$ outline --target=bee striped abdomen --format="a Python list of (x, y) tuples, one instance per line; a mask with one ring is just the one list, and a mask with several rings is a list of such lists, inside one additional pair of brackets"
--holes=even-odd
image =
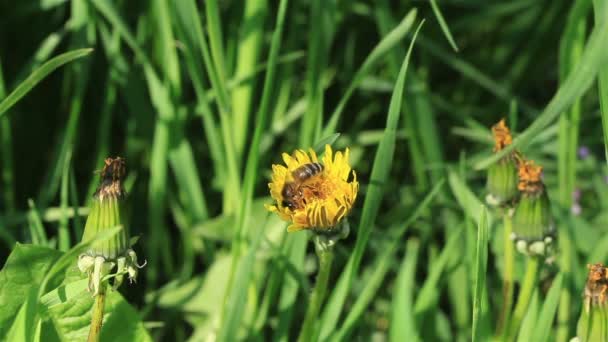
[(323, 165), (317, 162), (309, 163), (301, 166), (293, 171), (292, 174), (293, 178), (298, 181), (303, 181), (308, 179), (322, 172), (324, 168)]

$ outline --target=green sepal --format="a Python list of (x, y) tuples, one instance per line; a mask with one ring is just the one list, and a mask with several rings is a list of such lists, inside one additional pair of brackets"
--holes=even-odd
[(515, 199), (518, 194), (518, 175), (515, 161), (512, 158), (508, 157), (500, 160), (489, 167), (487, 177), (487, 185), (488, 195), (486, 199), (488, 203), (493, 206), (501, 206)]
[(545, 191), (541, 190), (540, 192), (533, 194), (524, 193), (521, 198), (515, 210), (513, 221), (513, 234), (512, 238), (515, 242), (518, 250), (523, 253), (533, 255), (545, 255), (550, 252), (555, 242), (556, 234), (555, 226), (552, 217), (549, 199)]
[(83, 242), (92, 239), (99, 233), (105, 230), (119, 226), (124, 228), (112, 238), (95, 244), (86, 253), (92, 256), (102, 256), (107, 259), (114, 259), (123, 254), (130, 246), (128, 228), (124, 224), (124, 206), (122, 199), (112, 196), (96, 197), (93, 201), (90, 214), (87, 219), (83, 235)]
[(587, 307), (583, 307), (577, 326), (577, 333), (578, 341), (583, 342), (608, 341), (608, 310), (605, 304), (600, 304), (598, 305), (588, 305)]

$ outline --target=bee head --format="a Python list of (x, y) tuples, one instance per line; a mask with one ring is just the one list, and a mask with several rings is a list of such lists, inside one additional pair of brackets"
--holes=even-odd
[(296, 208), (295, 204), (289, 201), (285, 200), (282, 201), (282, 206), (288, 208), (293, 211), (293, 210), (297, 209)]

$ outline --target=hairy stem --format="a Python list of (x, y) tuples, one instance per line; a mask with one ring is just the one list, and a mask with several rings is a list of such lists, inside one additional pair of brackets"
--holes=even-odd
[(104, 311), (105, 306), (106, 288), (106, 283), (102, 284), (98, 294), (95, 298), (92, 314), (90, 329), (87, 341), (90, 342), (96, 342), (100, 341), (100, 334), (103, 321)]

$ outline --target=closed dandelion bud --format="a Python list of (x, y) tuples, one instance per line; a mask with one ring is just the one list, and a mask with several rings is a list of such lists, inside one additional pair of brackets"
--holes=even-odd
[(589, 272), (587, 282), (585, 286), (582, 312), (577, 325), (577, 341), (583, 342), (602, 341), (608, 341), (608, 310), (606, 305), (608, 292), (608, 269), (600, 263), (592, 265), (588, 265)]
[[(490, 205), (495, 206), (501, 206), (506, 204), (516, 198), (518, 194), (517, 184), (518, 180), (517, 175), (517, 152), (512, 152), (489, 167), (487, 178), (487, 186), (488, 194), (485, 201)], [(512, 138), (509, 129), (506, 125), (503, 118), (501, 121), (492, 127), (492, 133), (495, 141), (494, 152), (500, 151), (504, 148), (512, 143)]]
[(89, 290), (94, 296), (99, 293), (103, 279), (107, 275), (117, 266), (114, 288), (118, 287), (122, 282), (124, 274), (138, 274), (129, 269), (144, 267), (137, 264), (137, 259), (134, 251), (130, 248), (128, 227), (125, 226), (124, 217), (124, 202), (126, 195), (122, 184), (126, 171), (124, 158), (106, 158), (104, 167), (101, 172), (101, 179), (99, 188), (95, 192), (90, 212), (85, 225), (82, 241), (89, 241), (94, 239), (98, 234), (110, 229), (120, 227), (119, 231), (110, 238), (93, 242), (88, 250), (79, 256), (78, 265), (79, 269), (89, 277)]
[(519, 252), (533, 256), (546, 256), (551, 252), (555, 237), (555, 227), (551, 213), (550, 203), (541, 179), (542, 167), (534, 165), (533, 161), (523, 161), (520, 165), (518, 174), (519, 178), (518, 188), (521, 193), (521, 197), (514, 214), (513, 221), (513, 229), (512, 238), (515, 242), (516, 247)]

